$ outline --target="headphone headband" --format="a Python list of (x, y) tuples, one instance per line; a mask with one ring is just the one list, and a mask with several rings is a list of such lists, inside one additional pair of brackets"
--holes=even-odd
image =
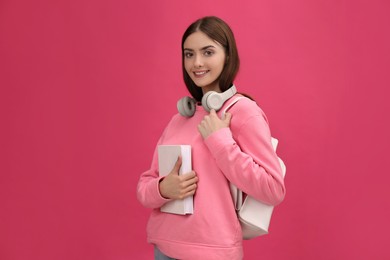
[[(202, 98), (202, 105), (206, 111), (210, 112), (212, 108), (217, 111), (222, 107), (225, 102), (237, 93), (234, 83), (229, 89), (221, 93), (214, 91), (210, 91), (204, 94)], [(184, 97), (177, 102), (177, 108), (180, 114), (185, 117), (191, 117), (195, 113), (196, 101), (195, 99), (188, 97)]]

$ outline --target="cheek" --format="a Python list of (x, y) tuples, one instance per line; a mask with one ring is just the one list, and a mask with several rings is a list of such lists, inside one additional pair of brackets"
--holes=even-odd
[(185, 60), (184, 63), (184, 67), (187, 73), (190, 74), (190, 69), (191, 67), (188, 60)]
[(219, 69), (222, 70), (225, 65), (225, 57), (223, 56), (218, 56), (220, 57), (215, 57), (215, 60), (214, 58), (213, 63), (214, 67)]
[(217, 62), (216, 63), (216, 68), (217, 66), (219, 70), (222, 71), (224, 69), (225, 63), (225, 59), (221, 59)]

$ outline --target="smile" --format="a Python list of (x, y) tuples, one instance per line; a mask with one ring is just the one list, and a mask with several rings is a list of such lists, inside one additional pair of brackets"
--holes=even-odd
[(202, 71), (195, 71), (193, 72), (196, 77), (202, 77), (204, 75), (209, 72), (209, 70), (206, 70)]

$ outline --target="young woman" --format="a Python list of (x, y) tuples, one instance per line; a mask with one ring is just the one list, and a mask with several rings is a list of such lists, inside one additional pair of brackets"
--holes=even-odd
[[(142, 174), (138, 184), (137, 195), (140, 202), (146, 207), (153, 208), (147, 228), (148, 242), (155, 244), (155, 259), (227, 259), (231, 260), (243, 258), (242, 235), (230, 192), (229, 183), (232, 183), (244, 192), (258, 200), (270, 205), (275, 205), (281, 202), (286, 194), (280, 165), (271, 143), (271, 135), (265, 114), (250, 98), (242, 98), (229, 109), (229, 113), (222, 115), (222, 110), (228, 106), (232, 98), (241, 94), (235, 94), (234, 80), (239, 68), (239, 58), (233, 33), (227, 24), (217, 17), (205, 17), (192, 23), (185, 32), (182, 39), (182, 60), (184, 81), (196, 104), (191, 108), (191, 99), (177, 104), (181, 111), (172, 118), (157, 144), (189, 144), (192, 148), (192, 171), (185, 174), (178, 174), (181, 164), (180, 156), (172, 170), (166, 177), (159, 177), (157, 152), (155, 152), (150, 169)], [(194, 213), (189, 215), (180, 215), (161, 212), (160, 207), (172, 200), (181, 199), (194, 195)], [(218, 98), (209, 102), (203, 98), (212, 94)], [(218, 111), (218, 105), (214, 109), (214, 103), (218, 103), (223, 106)]]

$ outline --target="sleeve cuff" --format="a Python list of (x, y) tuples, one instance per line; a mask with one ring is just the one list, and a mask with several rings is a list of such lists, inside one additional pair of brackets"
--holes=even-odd
[(170, 201), (172, 200), (170, 199), (164, 198), (161, 194), (159, 189), (159, 185), (160, 181), (166, 176), (162, 176), (158, 178), (156, 178), (154, 186), (155, 186), (155, 198), (157, 202), (158, 200), (158, 204), (162, 205), (161, 206)]

